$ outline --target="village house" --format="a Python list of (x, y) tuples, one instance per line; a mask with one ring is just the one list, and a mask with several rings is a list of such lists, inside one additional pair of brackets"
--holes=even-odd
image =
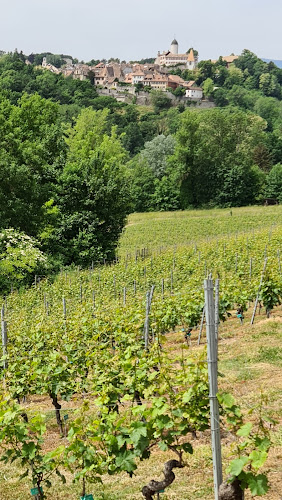
[(98, 64), (100, 65), (95, 66), (93, 70), (94, 76), (94, 84), (97, 85), (103, 85), (106, 77), (106, 73), (105, 66), (103, 63)]
[(80, 80), (82, 81), (87, 79), (90, 70), (89, 66), (80, 64), (76, 64), (78, 65), (75, 65), (75, 68), (73, 72), (73, 78), (76, 79)]
[(94, 75), (94, 85), (110, 86), (115, 87), (120, 81), (124, 81), (124, 76), (121, 67), (121, 65), (117, 63), (113, 63), (109, 64), (100, 63), (91, 69)]
[(149, 86), (153, 89), (160, 90), (165, 90), (168, 86), (168, 76), (156, 73), (148, 73), (144, 78), (143, 82), (144, 86)]
[(132, 73), (132, 84), (134, 85), (139, 83), (143, 83), (145, 77), (145, 73), (142, 71), (137, 71)]
[(201, 100), (203, 97), (203, 92), (202, 88), (198, 87), (194, 87), (192, 86), (186, 89), (186, 97), (187, 97), (193, 100)]
[[(221, 57), (223, 61), (227, 63), (227, 68), (228, 68), (233, 64), (235, 60), (237, 60), (239, 56), (233, 54), (229, 56), (223, 56)], [(215, 63), (219, 60), (211, 60), (212, 63)]]
[(168, 78), (168, 88), (175, 89), (178, 87), (184, 87), (186, 86), (186, 82), (180, 77), (177, 75), (170, 75), (169, 73)]
[(73, 75), (74, 71), (74, 67), (72, 65), (71, 67), (67, 66), (62, 68), (62, 74), (66, 77), (74, 76)]
[(132, 85), (132, 73), (128, 73), (128, 75), (127, 73), (124, 79), (124, 83), (126, 84), (128, 84)]

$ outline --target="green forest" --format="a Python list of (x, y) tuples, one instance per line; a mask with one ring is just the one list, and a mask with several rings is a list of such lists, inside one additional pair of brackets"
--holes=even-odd
[[(4, 255), (14, 238), (24, 247), (27, 243), (23, 235), (29, 236), (32, 248), (39, 248), (38, 259), (24, 256), (9, 256), (17, 262), (19, 280), (30, 269), (40, 268), (58, 269), (62, 265), (76, 264), (84, 266), (93, 262), (110, 261), (114, 258), (116, 245), (129, 213), (134, 212), (241, 206), (262, 203), (265, 196), (282, 202), (282, 71), (272, 63), (267, 64), (248, 51), (244, 52), (229, 69), (221, 58), (214, 64), (210, 61), (201, 61), (195, 73), (184, 72), (179, 69), (173, 71), (187, 79), (193, 77), (198, 85), (202, 85), (206, 97), (215, 102), (216, 108), (200, 110), (181, 102), (175, 107), (163, 92), (153, 91), (151, 95), (152, 105), (147, 107), (121, 103), (109, 96), (99, 96), (90, 79), (81, 81), (54, 74), (37, 66), (43, 57), (33, 57), (34, 64), (25, 65), (25, 55), (16, 51), (0, 56), (0, 221), (1, 227), (0, 254)], [(10, 265), (8, 260), (5, 265), (8, 276)]]

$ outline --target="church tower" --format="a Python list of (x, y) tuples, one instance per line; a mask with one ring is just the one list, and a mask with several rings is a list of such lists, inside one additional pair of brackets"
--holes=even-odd
[(175, 38), (171, 43), (170, 51), (172, 54), (177, 55), (178, 53), (178, 43)]

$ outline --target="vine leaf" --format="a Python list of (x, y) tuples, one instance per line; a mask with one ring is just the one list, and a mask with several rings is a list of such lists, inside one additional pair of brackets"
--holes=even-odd
[(264, 495), (269, 489), (267, 477), (263, 474), (260, 474), (256, 476), (251, 475), (248, 479), (248, 485), (253, 496), (260, 495)]
[(244, 467), (248, 462), (248, 458), (246, 457), (241, 457), (243, 458), (239, 458), (232, 461), (229, 466), (228, 471), (233, 477), (238, 477), (242, 471)]
[(250, 453), (249, 458), (251, 460), (251, 464), (254, 469), (258, 469), (261, 467), (262, 467), (266, 460), (268, 455), (266, 451), (260, 451), (254, 450)]
[(252, 427), (252, 423), (249, 422), (240, 427), (241, 428), (237, 431), (237, 435), (242, 437), (246, 437), (249, 436), (253, 426)]

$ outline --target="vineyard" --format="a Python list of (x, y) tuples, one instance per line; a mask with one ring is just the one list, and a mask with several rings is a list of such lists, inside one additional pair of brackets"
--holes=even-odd
[[(26, 290), (12, 290), (8, 296), (2, 298), (2, 338), (4, 323), (7, 336), (3, 349), (1, 377), (0, 434), (2, 464), (0, 468), (1, 500), (37, 498), (64, 499), (87, 499), (106, 500), (153, 498), (155, 492), (161, 500), (214, 499), (209, 412), (209, 393), (204, 311), (203, 281), (208, 276), (219, 280), (219, 393), (224, 477), (242, 477), (246, 488), (245, 499), (265, 493), (266, 500), (280, 500), (282, 490), (282, 420), (281, 405), (282, 383), (281, 327), (282, 275), (281, 270), (282, 208), (275, 206), (226, 210), (133, 214), (121, 238), (114, 264), (91, 262), (88, 269), (73, 267), (63, 269), (55, 279), (35, 275), (33, 286)], [(176, 479), (169, 482), (166, 475), (161, 488), (149, 492), (151, 479), (160, 480), (165, 462), (173, 460)]]

